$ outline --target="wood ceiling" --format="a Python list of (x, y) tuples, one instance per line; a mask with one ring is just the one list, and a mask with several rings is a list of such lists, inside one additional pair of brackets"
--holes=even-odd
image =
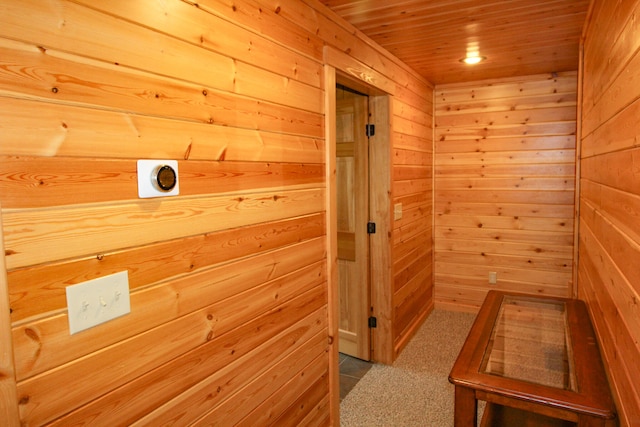
[[(579, 42), (589, 6), (589, 0), (319, 0), (324, 4), (411, 67), (433, 84), (453, 83), (478, 80), (574, 70), (578, 70)], [(479, 64), (472, 66), (459, 62), (474, 46), (487, 59)]]

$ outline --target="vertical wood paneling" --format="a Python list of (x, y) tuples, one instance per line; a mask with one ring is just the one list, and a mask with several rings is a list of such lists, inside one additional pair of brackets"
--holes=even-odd
[[(328, 300), (330, 301), (328, 308), (328, 339), (334, 343), (330, 350), (329, 357), (329, 410), (332, 417), (337, 413), (339, 419), (339, 409), (340, 401), (334, 397), (339, 396), (340, 390), (339, 355), (336, 347), (339, 343), (339, 292), (337, 259), (338, 259), (338, 238), (327, 240), (325, 248), (327, 255)], [(336, 97), (334, 91), (325, 91), (325, 128), (326, 132), (325, 157), (326, 161), (325, 170), (326, 199), (325, 208), (325, 225), (326, 235), (330, 236), (338, 234), (337, 196), (335, 192), (337, 185), (337, 157), (332, 154), (336, 153), (337, 137)], [(324, 79), (326, 87), (336, 87), (337, 79), (335, 67), (325, 64), (324, 69)]]
[(596, 0), (593, 5), (593, 14), (586, 26), (581, 67), (584, 81), (582, 99), (581, 181), (579, 235), (578, 296), (587, 301), (595, 327), (622, 426), (640, 426), (640, 389), (636, 379), (640, 377), (640, 278), (638, 272), (640, 256), (640, 171), (637, 166), (640, 153), (637, 142), (640, 129), (638, 118), (640, 91), (638, 65), (640, 63), (637, 15), (640, 11), (640, 2), (634, 0), (614, 3)]
[[(476, 310), (490, 288), (548, 295), (567, 296), (571, 295), (574, 236), (573, 228), (577, 74), (570, 72), (552, 76), (542, 75), (436, 87), (435, 123), (435, 207), (436, 211), (435, 248), (436, 304), (454, 309)], [(497, 285), (489, 285), (489, 272), (497, 272)]]
[[(377, 79), (376, 87), (394, 95), (390, 129), (394, 168), (379, 175), (394, 178), (393, 200), (405, 201), (405, 215), (391, 236), (396, 243), (383, 266), (397, 253), (403, 267), (395, 276), (396, 296), (389, 294), (391, 340), (403, 344), (431, 302), (430, 256), (431, 190), (431, 86), (317, 2), (257, 0), (218, 1), (111, 2), (11, 0), (0, 3), (0, 196), (5, 249), (7, 306), (0, 309), (11, 321), (1, 338), (14, 346), (15, 363), (2, 361), (3, 412), (14, 424), (35, 425), (176, 423), (183, 425), (238, 424), (325, 425), (338, 414), (337, 359), (334, 349), (333, 273), (327, 266), (327, 256), (334, 257), (337, 248), (327, 248), (332, 211), (327, 190), (333, 177), (326, 164), (331, 148), (325, 145), (325, 126), (331, 126), (325, 89), (336, 76), (325, 71), (327, 57), (349, 69), (353, 63)], [(130, 274), (131, 314), (70, 337), (64, 287), (125, 269)], [(162, 199), (138, 199), (135, 160), (146, 158), (179, 160), (180, 196)]]
[[(8, 426), (19, 426), (19, 416), (16, 403), (18, 399), (15, 378), (15, 366), (13, 348), (14, 346), (11, 335), (10, 304), (8, 283), (5, 264), (4, 257), (0, 257), (0, 347), (0, 418), (4, 420)], [(0, 226), (0, 251), (4, 252), (3, 231)], [(2, 215), (0, 211), (0, 223), (1, 225)]]

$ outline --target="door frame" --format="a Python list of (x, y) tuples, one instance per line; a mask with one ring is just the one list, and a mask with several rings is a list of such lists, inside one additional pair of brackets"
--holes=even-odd
[(370, 171), (376, 171), (370, 174), (370, 220), (376, 222), (376, 233), (370, 236), (371, 304), (374, 310), (370, 315), (377, 318), (377, 327), (372, 330), (371, 339), (371, 360), (380, 363), (389, 364), (393, 363), (392, 304), (392, 264), (391, 260), (392, 236), (392, 144), (391, 136), (392, 117), (392, 95), (384, 90), (337, 69), (330, 65), (325, 65), (325, 112), (326, 218), (329, 320), (328, 318), (332, 360), (330, 368), (334, 384), (331, 390), (339, 390), (338, 353), (338, 318), (337, 241), (336, 154), (336, 82), (368, 95), (369, 99), (371, 122), (376, 125), (375, 135), (370, 138), (369, 165)]

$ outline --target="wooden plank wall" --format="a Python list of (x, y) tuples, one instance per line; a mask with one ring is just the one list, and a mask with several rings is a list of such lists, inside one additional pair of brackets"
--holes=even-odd
[[(571, 295), (574, 236), (574, 209), (577, 72), (554, 75), (537, 75), (506, 79), (436, 86), (435, 110), (435, 306), (456, 310), (476, 311), (489, 289), (496, 289), (548, 295), (567, 296)], [(489, 272), (497, 272), (497, 284), (489, 285)]]
[(392, 257), (393, 283), (393, 329), (394, 359), (402, 350), (421, 323), (434, 307), (432, 226), (433, 222), (433, 90), (428, 94), (432, 97), (407, 96), (400, 89), (392, 105), (393, 118), (392, 183), (392, 210), (395, 205), (401, 205), (402, 214), (400, 219), (395, 219), (394, 214), (389, 215), (393, 220), (392, 236), (393, 240)]
[[(391, 231), (387, 237), (391, 243), (390, 253), (391, 263), (391, 289), (384, 289), (390, 296), (383, 295), (385, 307), (373, 307), (373, 311), (378, 314), (378, 332), (374, 332), (374, 360), (386, 363), (392, 363), (433, 307), (432, 231), (433, 215), (432, 203), (433, 133), (433, 86), (383, 50), (353, 27), (347, 32), (344, 27), (348, 25), (336, 14), (328, 10), (316, 13), (309, 9), (295, 15), (290, 15), (285, 11), (280, 12), (301, 25), (310, 32), (319, 34), (331, 48), (325, 50), (325, 61), (349, 76), (361, 80), (369, 86), (391, 95), (390, 109), (391, 165), (391, 200), (389, 213), (378, 213), (378, 217), (389, 218), (392, 222), (387, 228)], [(403, 218), (393, 222), (393, 204), (403, 203)], [(316, 0), (304, 0), (305, 4), (317, 8)], [(374, 179), (383, 179), (382, 173)], [(342, 22), (342, 27), (337, 26), (336, 22)]]
[(640, 426), (640, 294), (640, 167), (640, 151), (638, 140), (640, 133), (640, 67), (640, 40), (637, 36), (640, 24), (636, 18), (640, 12), (640, 0), (613, 2), (596, 0), (584, 34), (582, 69), (583, 75), (580, 202), (578, 285), (579, 297), (587, 301), (599, 340), (622, 426)]
[[(387, 85), (397, 89), (393, 100), (403, 121), (395, 125), (399, 157), (393, 170), (409, 165), (405, 180), (419, 175), (418, 187), (397, 194), (419, 194), (423, 201), (414, 202), (416, 229), (428, 229), (430, 188), (422, 177), (428, 176), (430, 161), (412, 155), (428, 156), (431, 87), (385, 53), (313, 1), (219, 0), (150, 2), (67, 0), (4, 0), (0, 6), (0, 188), (8, 288), (15, 367), (2, 365), (3, 373), (15, 368), (18, 401), (1, 403), (18, 408), (20, 420), (7, 420), (15, 425), (123, 424), (326, 425), (336, 403), (329, 400), (329, 346), (325, 218), (324, 44), (330, 43), (344, 56), (380, 71)], [(70, 337), (68, 330), (64, 289), (68, 285), (127, 269), (131, 293), (131, 314)], [(162, 199), (137, 199), (136, 160), (142, 158), (178, 159), (180, 175), (180, 196)], [(403, 273), (403, 281), (410, 284), (429, 264)], [(406, 324), (415, 324), (419, 316), (399, 307)], [(410, 308), (418, 314), (428, 302), (428, 293), (422, 292), (424, 299)], [(408, 235), (393, 247), (397, 253), (413, 240)], [(425, 289), (431, 280), (420, 275), (419, 281)], [(13, 388), (3, 379), (3, 391)]]

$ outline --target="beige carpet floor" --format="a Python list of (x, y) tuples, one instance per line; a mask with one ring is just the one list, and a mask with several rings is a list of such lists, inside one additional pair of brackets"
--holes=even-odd
[(340, 407), (342, 427), (444, 427), (453, 426), (454, 388), (448, 381), (449, 373), (475, 318), (473, 314), (434, 310), (421, 327), (392, 366), (374, 364), (371, 368), (342, 401)]

